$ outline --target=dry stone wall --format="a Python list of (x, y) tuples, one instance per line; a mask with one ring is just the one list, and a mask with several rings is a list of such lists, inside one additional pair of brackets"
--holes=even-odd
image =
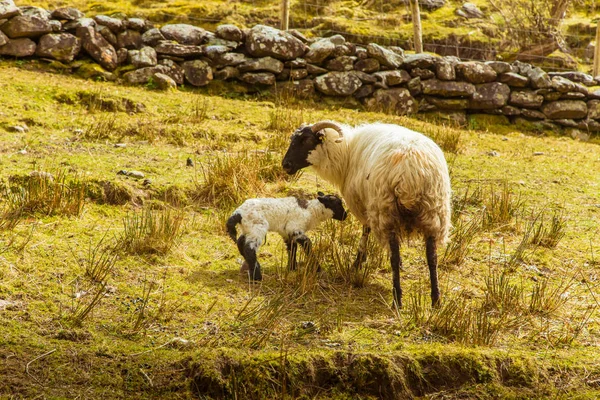
[(0, 56), (11, 58), (35, 57), (60, 62), (76, 68), (78, 60), (89, 57), (103, 68), (101, 72), (106, 79), (120, 79), (131, 84), (146, 84), (151, 81), (163, 89), (180, 85), (206, 86), (213, 80), (236, 80), (252, 87), (264, 88), (272, 86), (300, 97), (328, 96), (352, 98), (362, 103), (366, 108), (401, 114), (421, 112), (439, 112), (462, 119), (469, 113), (501, 114), (513, 121), (522, 119), (590, 131), (600, 131), (600, 90), (593, 90), (600, 78), (580, 72), (547, 72), (526, 63), (486, 62), (462, 61), (455, 57), (440, 57), (429, 54), (406, 55), (401, 48), (381, 46), (375, 43), (364, 46), (348, 42), (341, 34), (326, 38), (309, 39), (296, 31), (282, 31), (269, 26), (257, 25), (250, 29), (241, 29), (233, 25), (221, 25), (213, 32), (187, 24), (172, 24), (159, 27), (144, 19), (98, 15), (90, 19), (77, 9), (66, 7), (50, 11), (37, 7), (17, 7), (12, 0), (0, 0)]

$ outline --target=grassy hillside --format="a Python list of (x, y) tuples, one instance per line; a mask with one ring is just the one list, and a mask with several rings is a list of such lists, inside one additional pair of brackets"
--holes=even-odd
[[(1, 200), (0, 207), (0, 397), (185, 398), (200, 395), (231, 398), (297, 397), (322, 398), (364, 398), (424, 396), (435, 398), (559, 397), (597, 398), (600, 367), (598, 363), (599, 209), (600, 162), (597, 139), (584, 143), (551, 133), (523, 132), (488, 117), (473, 117), (466, 131), (441, 124), (326, 105), (234, 94), (216, 83), (203, 90), (186, 88), (167, 93), (40, 72), (35, 62), (0, 63)], [(391, 308), (391, 277), (385, 253), (374, 244), (365, 270), (354, 272), (350, 267), (360, 230), (353, 217), (342, 223), (330, 223), (311, 233), (323, 271), (317, 275), (313, 260), (305, 260), (298, 272), (287, 272), (282, 239), (271, 235), (259, 254), (265, 278), (262, 284), (251, 284), (241, 272), (238, 252), (223, 230), (226, 217), (244, 198), (260, 196), (315, 195), (318, 190), (334, 190), (309, 172), (290, 178), (281, 172), (280, 163), (290, 132), (302, 122), (328, 118), (352, 124), (379, 121), (398, 123), (428, 134), (444, 148), (451, 169), (455, 213), (452, 245), (440, 254), (443, 307), (431, 310), (423, 244), (418, 241), (403, 244), (405, 309)], [(126, 175), (121, 170), (142, 172), (143, 178)]]
[[(470, 59), (491, 59), (495, 57), (510, 61), (523, 49), (535, 45), (536, 30), (548, 24), (544, 11), (552, 8), (551, 1), (542, 2), (513, 0), (493, 3), (486, 0), (472, 0), (484, 13), (485, 17), (481, 19), (466, 19), (456, 15), (455, 10), (463, 5), (463, 1), (448, 0), (443, 7), (432, 10), (422, 7), (423, 37), (426, 49), (446, 55), (456, 55)], [(309, 36), (329, 35), (340, 33), (350, 40), (360, 43), (376, 43), (412, 48), (412, 33), (411, 14), (408, 1), (356, 0), (343, 1), (333, 0), (291, 0), (290, 27), (301, 31)], [(249, 0), (235, 1), (207, 0), (203, 1), (169, 0), (160, 1), (128, 0), (87, 1), (75, 0), (67, 2), (62, 1), (35, 1), (27, 4), (41, 6), (51, 9), (62, 6), (75, 6), (90, 15), (124, 13), (130, 16), (145, 17), (158, 24), (180, 22), (193, 24), (212, 30), (221, 23), (230, 23), (243, 27), (251, 27), (257, 24), (280, 25), (279, 0)], [(564, 23), (559, 27), (569, 51), (568, 55), (558, 50), (545, 60), (533, 60), (548, 68), (575, 69), (591, 70), (591, 54), (585, 51), (589, 43), (594, 40), (596, 25), (597, 4), (592, 1), (576, 2), (569, 8)], [(17, 5), (26, 5), (18, 1)], [(531, 14), (529, 18), (522, 17)]]

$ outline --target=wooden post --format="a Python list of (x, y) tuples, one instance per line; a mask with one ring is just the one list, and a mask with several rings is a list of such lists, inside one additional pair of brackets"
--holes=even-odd
[(410, 0), (412, 15), (413, 28), (414, 36), (414, 47), (416, 53), (423, 53), (422, 33), (422, 29), (420, 15), (419, 5), (418, 0)]
[(596, 37), (595, 44), (594, 54), (593, 65), (593, 77), (595, 77), (599, 75), (600, 65), (600, 18), (597, 23)]
[(281, 0), (281, 24), (280, 29), (286, 31), (289, 29), (289, 8), (290, 0)]

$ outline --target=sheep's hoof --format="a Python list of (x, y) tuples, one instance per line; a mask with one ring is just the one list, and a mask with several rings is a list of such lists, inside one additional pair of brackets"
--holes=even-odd
[(260, 270), (260, 267), (257, 266), (254, 270), (254, 271), (249, 270), (248, 273), (252, 281), (262, 281), (262, 274)]

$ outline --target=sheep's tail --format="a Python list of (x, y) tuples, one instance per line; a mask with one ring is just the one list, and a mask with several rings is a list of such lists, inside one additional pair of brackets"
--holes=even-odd
[(228, 220), (227, 221), (226, 225), (227, 231), (232, 240), (235, 242), (237, 241), (237, 235), (236, 226), (240, 223), (242, 219), (242, 215), (236, 212), (237, 213), (232, 214)]

